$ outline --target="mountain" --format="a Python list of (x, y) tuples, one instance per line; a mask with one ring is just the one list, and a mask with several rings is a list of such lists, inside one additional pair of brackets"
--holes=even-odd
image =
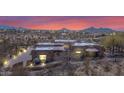
[(9, 31), (16, 31), (23, 32), (27, 30), (28, 30), (28, 29), (20, 27), (9, 26), (5, 25), (0, 25), (0, 30)]
[[(107, 33), (111, 33), (117, 31), (109, 28), (101, 28), (89, 27), (89, 28), (81, 30), (72, 30), (65, 28), (59, 29), (61, 30), (55, 30), (62, 33), (66, 33), (76, 31), (82, 32), (85, 33), (83, 32), (91, 34), (94, 33), (102, 34)], [(0, 25), (0, 30), (8, 31), (12, 30), (10, 31), (16, 31), (23, 32), (28, 30), (31, 31), (31, 29), (21, 28), (23, 27), (17, 27), (4, 25)], [(35, 30), (39, 32), (40, 31), (45, 31), (46, 32), (50, 30)]]
[(62, 33), (64, 33), (72, 31), (66, 28), (61, 28), (63, 29), (57, 30)]
[(79, 30), (82, 32), (89, 33), (108, 33), (115, 32), (115, 30), (108, 28), (99, 28), (91, 27), (83, 30)]
[(13, 30), (18, 29), (16, 27), (4, 25), (0, 25), (0, 30)]

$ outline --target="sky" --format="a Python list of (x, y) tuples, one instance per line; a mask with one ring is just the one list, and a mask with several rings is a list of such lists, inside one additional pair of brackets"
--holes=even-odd
[(34, 29), (41, 29), (56, 30), (60, 29), (65, 28), (72, 30), (78, 30), (85, 29), (89, 27), (95, 27), (99, 28), (100, 27), (107, 28), (111, 28), (115, 30), (124, 30), (124, 16), (0, 16), (0, 25), (5, 25), (19, 27)]

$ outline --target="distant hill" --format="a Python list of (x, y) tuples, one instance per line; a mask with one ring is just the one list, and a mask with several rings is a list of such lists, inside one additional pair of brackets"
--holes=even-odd
[(56, 30), (62, 33), (66, 32), (64, 33), (68, 32), (72, 31), (66, 28), (63, 28), (59, 30)]
[(18, 29), (16, 27), (4, 25), (0, 25), (0, 30), (13, 30)]
[[(95, 33), (102, 34), (107, 33), (111, 33), (117, 31), (109, 28), (101, 28), (89, 27), (89, 28), (81, 30), (72, 30), (65, 28), (59, 29), (61, 30), (55, 30), (62, 33), (65, 32), (63, 33), (69, 32), (76, 31), (88, 33), (90, 34)], [(32, 31), (32, 29), (28, 29), (20, 27), (9, 26), (5, 25), (0, 25), (0, 30), (9, 31), (18, 31), (22, 32), (27, 31), (27, 30)], [(51, 30), (33, 30), (36, 31), (45, 31), (46, 32)]]
[(91, 27), (83, 30), (79, 30), (82, 32), (91, 33), (109, 33), (117, 31), (109, 28), (99, 28)]
[(21, 32), (28, 30), (26, 28), (18, 27), (10, 26), (4, 25), (0, 25), (0, 30), (9, 31), (23, 31)]
[(71, 30), (64, 28), (57, 31), (61, 32), (65, 32), (76, 31), (88, 33), (92, 34), (93, 33), (98, 33), (98, 34), (111, 33), (117, 31), (109, 28), (100, 28), (90, 27), (82, 30)]

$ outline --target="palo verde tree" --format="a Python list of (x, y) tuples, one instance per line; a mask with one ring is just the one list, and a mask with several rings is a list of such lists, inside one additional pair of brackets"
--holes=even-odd
[(124, 54), (124, 34), (115, 34), (117, 35), (112, 35), (105, 37), (102, 41), (102, 43), (106, 49), (107, 50), (108, 50), (110, 54), (114, 56), (115, 54), (122, 55)]

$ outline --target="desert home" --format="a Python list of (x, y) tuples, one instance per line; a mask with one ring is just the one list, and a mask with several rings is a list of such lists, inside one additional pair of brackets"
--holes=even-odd
[(34, 65), (38, 65), (42, 63), (47, 63), (55, 61), (65, 61), (63, 60), (69, 61), (67, 60), (74, 61), (81, 61), (86, 57), (102, 57), (104, 55), (104, 51), (103, 47), (98, 44), (94, 43), (85, 42), (81, 41), (80, 42), (75, 40), (56, 40), (53, 42), (37, 43), (34, 47), (31, 53), (32, 57), (32, 60)]

